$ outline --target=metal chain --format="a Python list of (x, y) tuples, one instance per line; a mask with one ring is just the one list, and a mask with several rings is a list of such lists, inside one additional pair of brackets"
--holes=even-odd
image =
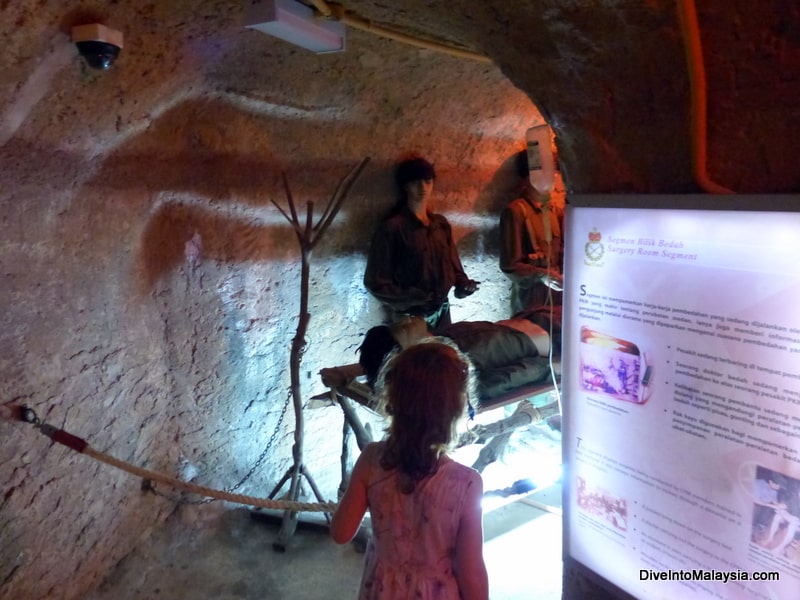
[[(223, 490), (226, 493), (232, 493), (239, 489), (256, 471), (263, 463), (277, 437), (291, 401), (291, 389), (288, 394), (275, 427), (263, 451), (245, 476), (238, 482), (232, 486)], [(177, 498), (172, 495), (161, 492), (156, 488), (153, 482), (145, 480), (142, 486), (143, 491), (149, 491), (156, 495), (163, 497), (179, 504), (197, 505), (210, 503), (216, 501), (216, 498), (206, 498), (202, 500), (187, 500), (183, 498)]]
[(289, 406), (291, 398), (291, 391), (289, 391), (287, 398), (273, 432), (268, 441), (266, 446), (254, 464), (245, 476), (235, 485), (225, 490), (228, 493), (232, 493), (241, 487), (254, 473), (262, 464), (276, 439)]

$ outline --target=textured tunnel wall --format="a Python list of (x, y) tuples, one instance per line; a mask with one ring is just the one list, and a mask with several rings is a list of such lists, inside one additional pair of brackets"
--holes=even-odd
[[(302, 216), (310, 200), (318, 216), (341, 177), (364, 157), (372, 158), (312, 258), (309, 346), (301, 369), (304, 394), (319, 393), (318, 368), (353, 360), (361, 333), (382, 317), (360, 282), (369, 232), (394, 199), (390, 166), (408, 150), (425, 154), (438, 166), (435, 207), (451, 218), (468, 273), (483, 282), (480, 293), (455, 305), (453, 317), (494, 319), (506, 315), (507, 283), (496, 267), (496, 224), (498, 209), (510, 198), (513, 176), (509, 161), (528, 127), (542, 122), (537, 105), (555, 131), (567, 190), (579, 192), (680, 192), (697, 190), (691, 159), (690, 89), (676, 4), (665, 0), (607, 2), (496, 0), (488, 2), (407, 0), (386, 4), (355, 0), (346, 7), (378, 21), (467, 46), (492, 58), (493, 64), (461, 60), (351, 30), (346, 53), (317, 56), (241, 26), (241, 3), (233, 0), (89, 3), (67, 12), (59, 2), (1, 2), (0, 105), (0, 305), (0, 402), (26, 403), (44, 420), (87, 439), (95, 448), (138, 465), (225, 489), (245, 475), (277, 431), (265, 463), (240, 491), (266, 495), (291, 462), (293, 414), (280, 417), (288, 395), (288, 353), (298, 316), (299, 254), (294, 234), (271, 200), (287, 207), (280, 174), (285, 171)], [(28, 426), (0, 421), (0, 597), (77, 598), (177, 506), (173, 500), (140, 492), (138, 480), (50, 443)], [(709, 91), (709, 170), (717, 180), (736, 191), (785, 192), (800, 188), (796, 166), (798, 113), (799, 7), (787, 0), (754, 10), (748, 0), (714, 0), (699, 7)], [(306, 459), (325, 496), (333, 497), (339, 476), (340, 416), (332, 408), (307, 412)], [(124, 31), (125, 48), (111, 71), (88, 70), (68, 38), (69, 26), (94, 20)]]
[[(382, 319), (378, 306), (363, 289), (364, 255), (373, 226), (396, 198), (390, 167), (407, 152), (420, 152), (436, 163), (435, 208), (450, 217), (469, 274), (484, 283), (479, 294), (454, 306), (454, 317), (497, 319), (507, 315), (508, 283), (497, 267), (497, 214), (515, 184), (510, 158), (523, 144), (525, 128), (543, 122), (532, 102), (491, 65), (465, 61), (356, 34), (347, 53), (322, 58), (232, 24), (219, 40), (165, 37), (160, 63), (134, 27), (118, 63), (108, 73), (88, 70), (68, 40), (60, 36), (34, 60), (17, 59), (18, 85), (6, 96), (5, 121), (18, 114), (2, 145), (2, 290), (2, 401), (30, 405), (43, 421), (86, 439), (95, 449), (136, 465), (222, 490), (242, 479), (272, 440), (263, 463), (237, 492), (265, 498), (290, 465), (295, 418), (289, 399), (289, 353), (299, 314), (300, 254), (295, 234), (272, 200), (289, 212), (281, 177), (285, 173), (302, 222), (310, 201), (318, 219), (340, 180), (365, 157), (371, 157), (334, 222), (312, 254), (308, 342), (300, 373), (304, 397), (324, 391), (317, 374), (320, 368), (354, 361), (362, 333)], [(159, 485), (168, 498), (141, 492), (139, 479), (49, 442), (30, 426), (1, 421), (0, 476), (3, 493), (0, 503), (0, 596), (13, 598), (77, 598), (175, 508), (181, 493)], [(336, 407), (305, 411), (305, 462), (326, 499), (334, 499), (340, 476), (341, 415)], [(253, 46), (259, 60), (236, 61), (243, 42)], [(170, 76), (151, 81), (159, 69), (169, 69)], [(201, 66), (195, 53), (209, 52)], [(315, 499), (306, 485), (303, 499)]]

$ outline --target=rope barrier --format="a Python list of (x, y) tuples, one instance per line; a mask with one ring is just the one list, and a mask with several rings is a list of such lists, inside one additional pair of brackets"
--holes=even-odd
[(198, 495), (266, 509), (286, 510), (300, 512), (334, 512), (338, 503), (310, 503), (294, 501), (267, 499), (226, 492), (180, 480), (161, 473), (136, 466), (94, 449), (84, 440), (63, 430), (41, 422), (32, 410), (24, 406), (12, 405), (0, 406), (0, 420), (21, 421), (31, 423), (45, 435), (54, 441), (89, 457), (129, 473), (140, 477), (149, 482), (157, 482)]

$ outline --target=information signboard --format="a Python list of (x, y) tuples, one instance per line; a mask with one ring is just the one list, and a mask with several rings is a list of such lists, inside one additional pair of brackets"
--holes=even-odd
[(800, 596), (800, 216), (786, 207), (800, 207), (799, 197), (624, 196), (620, 197), (578, 196), (569, 198), (566, 221), (563, 363), (562, 367), (565, 476), (565, 554), (629, 594), (645, 599), (797, 600)]

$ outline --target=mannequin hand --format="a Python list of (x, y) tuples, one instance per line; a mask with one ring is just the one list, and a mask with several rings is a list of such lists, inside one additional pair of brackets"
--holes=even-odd
[(455, 288), (454, 293), (455, 297), (459, 299), (464, 298), (474, 293), (478, 288), (480, 282), (469, 279), (463, 286), (459, 286)]
[(563, 291), (563, 277), (559, 274), (551, 272), (542, 276), (542, 282), (546, 285), (552, 289), (556, 291)]

